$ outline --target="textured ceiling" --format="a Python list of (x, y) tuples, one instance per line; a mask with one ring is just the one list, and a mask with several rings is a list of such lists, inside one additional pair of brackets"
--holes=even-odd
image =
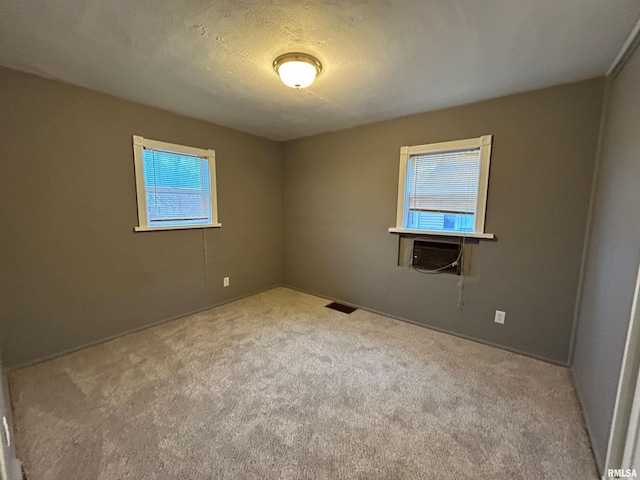
[[(284, 140), (531, 89), (604, 75), (640, 15), (640, 0), (243, 0), (0, 0), (0, 64), (64, 81), (274, 139)], [(317, 57), (323, 64), (323, 72), (309, 89), (297, 91), (283, 85), (270, 65), (277, 55), (291, 51), (304, 51)]]

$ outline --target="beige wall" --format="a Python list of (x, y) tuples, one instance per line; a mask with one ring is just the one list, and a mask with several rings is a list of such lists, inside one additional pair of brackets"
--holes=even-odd
[(629, 60), (625, 67), (611, 82), (601, 155), (594, 198), (592, 226), (589, 237), (584, 286), (577, 329), (573, 371), (596, 458), (601, 469), (605, 460), (628, 326), (630, 318), (635, 285), (640, 259), (640, 48)]
[[(0, 159), (0, 227), (1, 346), (7, 367), (23, 364), (150, 324), (281, 284), (281, 163), (282, 147), (279, 143), (83, 89), (15, 71), (0, 69), (0, 144), (3, 150)], [(219, 216), (223, 228), (206, 230), (208, 283), (204, 283), (203, 230), (188, 230), (134, 233), (137, 217), (132, 145), (132, 135), (203, 148), (216, 149)], [(231, 276), (231, 287), (222, 289), (222, 276)]]
[[(285, 143), (283, 174), (283, 280), (286, 285), (353, 304), (560, 363), (567, 362), (603, 96), (604, 79), (591, 80), (398, 119)], [(486, 224), (486, 231), (496, 233), (496, 240), (469, 242), (466, 261), (471, 265), (464, 292), (464, 309), (457, 308), (459, 278), (451, 275), (424, 275), (397, 265), (398, 236), (386, 232), (396, 221), (399, 149), (404, 146), (476, 137), (487, 134), (494, 134)], [(504, 327), (493, 322), (495, 309), (507, 311)]]

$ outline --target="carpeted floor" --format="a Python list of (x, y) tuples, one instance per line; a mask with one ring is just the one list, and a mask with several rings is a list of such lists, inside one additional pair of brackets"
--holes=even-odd
[(598, 478), (567, 369), (359, 310), (350, 315), (324, 308), (328, 301), (282, 287), (11, 373), (18, 453), (24, 462), (28, 480), (213, 479), (498, 479), (594, 479)]

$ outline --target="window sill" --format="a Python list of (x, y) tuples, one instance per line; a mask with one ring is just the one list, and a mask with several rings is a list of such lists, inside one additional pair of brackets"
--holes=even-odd
[(495, 235), (492, 233), (476, 233), (440, 232), (436, 231), (414, 230), (392, 227), (387, 230), (391, 233), (404, 234), (437, 236), (460, 237), (473, 238), (490, 239), (494, 239)]
[(134, 227), (135, 232), (153, 231), (176, 230), (194, 229), (213, 228), (218, 228), (223, 225), (219, 223), (217, 224), (190, 225), (182, 226), (173, 226), (151, 227)]

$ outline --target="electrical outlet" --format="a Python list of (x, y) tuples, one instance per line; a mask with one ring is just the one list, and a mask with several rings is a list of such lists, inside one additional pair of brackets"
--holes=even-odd
[(506, 312), (498, 310), (497, 311), (496, 309), (494, 322), (500, 324), (504, 324), (505, 322), (506, 316)]
[(230, 281), (229, 277), (224, 277), (223, 280), (223, 285), (224, 287), (228, 287), (230, 283)]

